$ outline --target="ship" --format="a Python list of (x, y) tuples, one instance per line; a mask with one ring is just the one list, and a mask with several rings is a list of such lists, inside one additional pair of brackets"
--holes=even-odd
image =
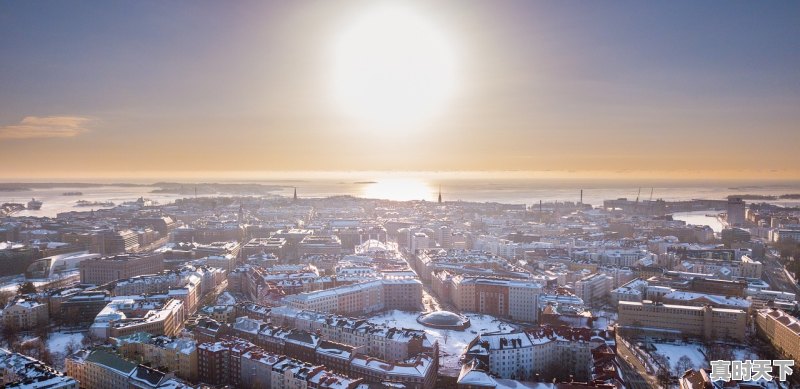
[(76, 202), (76, 206), (79, 207), (112, 207), (116, 204), (110, 201), (94, 201), (80, 200)]
[(34, 197), (32, 200), (27, 203), (27, 209), (32, 210), (37, 210), (41, 209), (43, 202), (35, 199)]
[(78, 196), (83, 195), (83, 193), (79, 191), (70, 191), (66, 192), (64, 192), (63, 191), (62, 196)]

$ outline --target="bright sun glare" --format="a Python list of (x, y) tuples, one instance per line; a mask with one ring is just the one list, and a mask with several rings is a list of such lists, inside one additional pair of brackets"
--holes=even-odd
[(401, 178), (388, 178), (386, 179), (381, 179), (373, 183), (367, 184), (361, 191), (363, 197), (398, 201), (421, 200), (425, 199), (429, 201), (433, 200), (435, 193), (432, 187), (422, 180)]
[(403, 5), (382, 5), (367, 11), (352, 21), (334, 42), (333, 85), (334, 98), (342, 111), (346, 114), (379, 126), (401, 126), (406, 128), (425, 120), (442, 110), (444, 104), (451, 96), (455, 87), (456, 67), (454, 51), (451, 43), (435, 24)]

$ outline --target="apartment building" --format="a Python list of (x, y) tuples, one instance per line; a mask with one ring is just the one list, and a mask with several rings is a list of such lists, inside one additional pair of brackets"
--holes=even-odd
[(138, 332), (145, 332), (155, 335), (161, 335), (176, 336), (183, 327), (185, 319), (185, 310), (182, 301), (175, 299), (168, 299), (164, 301), (138, 301), (130, 299), (123, 299), (119, 300), (113, 300), (97, 314), (93, 324), (89, 327), (92, 335), (102, 339), (111, 337), (116, 338), (134, 334)]
[(161, 368), (166, 371), (173, 372), (180, 378), (193, 382), (198, 379), (198, 363), (197, 342), (190, 338), (179, 338), (167, 336), (153, 336), (148, 333), (141, 332), (111, 340), (122, 356), (131, 360), (140, 360), (144, 363)]
[(415, 279), (381, 279), (372, 281), (312, 292), (302, 293), (285, 297), (284, 302), (289, 306), (297, 309), (344, 314), (361, 314), (389, 309), (419, 309), (422, 301), (422, 285), (420, 281)]
[(587, 304), (603, 304), (607, 302), (610, 296), (613, 285), (613, 279), (605, 274), (599, 273), (595, 273), (582, 278), (576, 282), (574, 286), (575, 294), (583, 300)]
[(49, 324), (49, 310), (48, 305), (42, 302), (34, 296), (20, 295), (11, 300), (2, 311), (2, 317), (4, 326), (21, 330), (27, 330), (32, 329)]
[[(542, 287), (539, 282), (528, 280), (515, 280), (498, 278), (454, 276), (450, 279), (451, 287), (438, 287), (442, 289), (448, 289), (450, 299), (445, 301), (452, 302), (459, 310), (464, 311), (484, 313), (499, 317), (504, 317), (516, 320), (533, 322), (537, 320), (539, 311), (538, 298), (542, 291)], [(433, 280), (441, 280), (438, 276)]]
[(402, 362), (389, 363), (383, 360), (360, 356), (354, 358), (351, 365), (351, 375), (356, 377), (363, 378), (368, 381), (379, 382), (387, 382), (400, 384), (407, 389), (431, 389), (435, 388), (438, 371), (438, 358), (425, 355), (420, 355)]
[(308, 311), (303, 311), (288, 307), (277, 307), (272, 309), (270, 316), (273, 324), (319, 334), (324, 340), (347, 345), (358, 348), (360, 352), (375, 357), (391, 361), (404, 360), (421, 353), (432, 351), (432, 343), (423, 330), (404, 329), (371, 323), (362, 319), (356, 319)]
[(156, 388), (173, 377), (162, 372), (142, 365), (138, 365), (109, 351), (102, 349), (81, 350), (65, 358), (65, 371), (68, 376), (73, 377), (80, 383), (80, 388), (92, 389), (96, 388), (113, 389), (148, 388)]
[(126, 254), (85, 260), (80, 262), (79, 266), (81, 278), (81, 283), (88, 284), (95, 284), (99, 285), (118, 280), (146, 274), (153, 274), (158, 273), (164, 270), (163, 258), (163, 254), (158, 253), (145, 255), (131, 254)]
[(782, 310), (769, 308), (760, 310), (756, 313), (755, 320), (757, 331), (760, 336), (768, 340), (773, 346), (782, 356), (793, 359), (796, 365), (800, 365), (800, 320)]
[(38, 388), (57, 389), (79, 389), (79, 383), (73, 377), (67, 376), (42, 362), (31, 357), (13, 352), (0, 348), (0, 385), (4, 388), (34, 389)]
[(480, 334), (467, 345), (465, 359), (477, 359), (486, 365), (491, 373), (502, 378), (524, 380), (532, 379), (537, 375), (541, 378), (558, 378), (565, 379), (570, 376), (580, 380), (590, 380), (592, 376), (593, 356), (591, 351), (605, 345), (614, 344), (614, 332), (581, 328), (540, 326), (529, 330), (509, 333), (498, 333)]

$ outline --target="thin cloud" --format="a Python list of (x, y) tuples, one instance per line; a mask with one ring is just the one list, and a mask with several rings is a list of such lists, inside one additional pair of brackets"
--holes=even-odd
[(30, 139), (53, 138), (69, 138), (81, 135), (89, 131), (87, 127), (90, 121), (90, 118), (75, 116), (49, 116), (45, 117), (27, 116), (21, 120), (19, 124), (14, 124), (0, 127), (0, 141), (11, 139)]

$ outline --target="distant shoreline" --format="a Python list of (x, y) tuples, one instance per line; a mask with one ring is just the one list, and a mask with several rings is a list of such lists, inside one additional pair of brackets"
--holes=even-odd
[(0, 183), (0, 193), (5, 192), (26, 192), (38, 189), (71, 188), (125, 187), (126, 188), (137, 188), (156, 187), (150, 193), (177, 194), (191, 195), (194, 194), (223, 194), (246, 195), (259, 195), (270, 194), (288, 187), (284, 185), (273, 185), (253, 183), (242, 184), (234, 183), (187, 183), (165, 182), (158, 182), (150, 184), (116, 183), (100, 184), (102, 183)]
[(800, 194), (792, 193), (793, 194), (771, 195), (745, 194), (741, 195), (730, 195), (726, 198), (739, 198), (745, 200), (778, 200), (785, 199), (783, 200), (794, 199), (800, 199)]

